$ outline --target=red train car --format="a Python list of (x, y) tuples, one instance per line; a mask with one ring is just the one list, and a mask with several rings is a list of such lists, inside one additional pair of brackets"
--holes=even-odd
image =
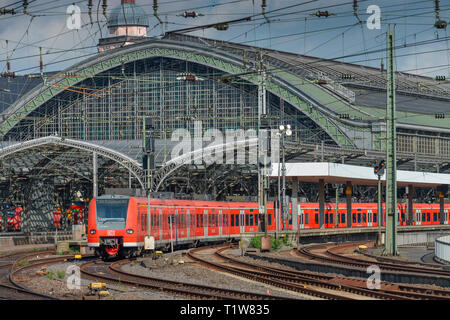
[(21, 214), (23, 209), (19, 206), (20, 207), (12, 208), (7, 214), (7, 231), (21, 231)]
[[(95, 248), (96, 254), (105, 258), (119, 255), (127, 257), (140, 254), (143, 249), (145, 237), (149, 233), (161, 245), (189, 243), (200, 241), (214, 241), (226, 239), (245, 233), (259, 231), (261, 219), (257, 203), (247, 202), (225, 202), (151, 199), (150, 216), (148, 216), (147, 198), (120, 196), (102, 196), (92, 200), (89, 206), (88, 227), (88, 245)], [(380, 221), (376, 203), (352, 203), (351, 223), (352, 227), (376, 227)], [(319, 228), (319, 208), (318, 203), (299, 203), (298, 208), (298, 223), (300, 229)], [(324, 228), (347, 227), (347, 215), (346, 204), (339, 204), (337, 213), (335, 203), (330, 203), (325, 205)], [(415, 219), (413, 224), (439, 224), (439, 205), (419, 204), (414, 204)], [(268, 231), (280, 230), (285, 225), (287, 229), (292, 229), (292, 205), (289, 206), (288, 219), (282, 220), (278, 212), (278, 208), (274, 208), (273, 203), (268, 203), (267, 226)], [(397, 224), (401, 225), (406, 224), (406, 205), (398, 204)], [(450, 205), (446, 205), (445, 224), (449, 223), (449, 213)], [(382, 219), (384, 226), (385, 208), (384, 204)]]

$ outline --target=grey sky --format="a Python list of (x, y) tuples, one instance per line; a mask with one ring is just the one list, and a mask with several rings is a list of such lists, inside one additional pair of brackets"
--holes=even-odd
[[(379, 67), (381, 58), (385, 55), (385, 33), (388, 23), (396, 29), (396, 45), (406, 47), (397, 51), (397, 70), (421, 74), (428, 76), (443, 75), (450, 77), (450, 41), (442, 40), (449, 36), (450, 30), (438, 30), (433, 27), (435, 20), (434, 1), (376, 0), (358, 0), (358, 14), (363, 23), (359, 24), (353, 13), (353, 0), (309, 0), (304, 1), (284, 0), (267, 0), (270, 24), (260, 15), (255, 17), (253, 21), (234, 24), (226, 31), (218, 31), (214, 29), (202, 30), (190, 34), (326, 58), (350, 57), (340, 60)], [(34, 17), (21, 14), (0, 16), (0, 65), (2, 71), (6, 71), (6, 53), (10, 56), (12, 70), (23, 74), (39, 72), (39, 46), (43, 47), (45, 71), (61, 70), (87, 58), (96, 52), (95, 46), (101, 34), (107, 37), (106, 20), (102, 13), (101, 1), (93, 0), (92, 26), (87, 11), (87, 1), (47, 0), (30, 1), (28, 10)], [(187, 27), (236, 19), (261, 13), (261, 0), (160, 0), (158, 12), (163, 20), (168, 22), (163, 28), (169, 30), (181, 29)], [(69, 30), (66, 25), (67, 16), (67, 7), (74, 2), (81, 8), (83, 27), (79, 30)], [(149, 15), (150, 27), (149, 36), (161, 36), (162, 28), (153, 15), (153, 0), (135, 0)], [(367, 7), (374, 4), (381, 8), (382, 25), (380, 30), (369, 30), (365, 22), (369, 16), (366, 12)], [(446, 21), (450, 20), (450, 0), (440, 0), (440, 18)], [(195, 19), (176, 16), (185, 11), (195, 11), (205, 15)], [(318, 9), (337, 14), (327, 18), (312, 16)], [(18, 0), (0, 0), (0, 8), (9, 7)], [(121, 0), (109, 0), (107, 12), (119, 4)], [(294, 7), (270, 13), (271, 11), (289, 6)], [(376, 52), (368, 54), (359, 54), (370, 51)], [(16, 3), (13, 7), (20, 9)], [(96, 11), (100, 1), (100, 9)], [(6, 39), (9, 43), (6, 49)]]

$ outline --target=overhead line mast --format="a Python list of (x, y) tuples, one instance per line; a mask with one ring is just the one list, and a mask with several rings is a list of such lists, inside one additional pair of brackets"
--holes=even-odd
[(397, 218), (397, 204), (396, 149), (396, 141), (397, 137), (396, 132), (396, 110), (395, 87), (395, 76), (394, 72), (395, 68), (394, 62), (395, 56), (394, 46), (395, 48), (395, 31), (392, 29), (388, 29), (387, 34), (387, 115), (386, 122), (387, 129), (386, 152), (387, 165), (386, 188), (386, 238), (384, 255), (398, 255), (397, 244)]

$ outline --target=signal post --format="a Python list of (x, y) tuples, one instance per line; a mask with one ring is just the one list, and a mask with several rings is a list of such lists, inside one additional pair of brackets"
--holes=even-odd
[(374, 166), (374, 174), (377, 175), (378, 179), (378, 193), (377, 191), (378, 197), (378, 207), (377, 205), (378, 211), (378, 224), (377, 245), (378, 247), (382, 246), (382, 235), (381, 230), (383, 222), (383, 216), (382, 197), (382, 193), (381, 176), (383, 176), (385, 171), (385, 162), (386, 161), (382, 160)]

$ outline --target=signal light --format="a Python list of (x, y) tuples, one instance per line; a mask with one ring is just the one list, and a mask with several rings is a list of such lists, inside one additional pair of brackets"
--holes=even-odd
[(379, 176), (385, 175), (384, 174), (385, 169), (386, 163), (385, 165), (385, 160), (381, 160), (374, 168), (374, 174), (378, 175)]

